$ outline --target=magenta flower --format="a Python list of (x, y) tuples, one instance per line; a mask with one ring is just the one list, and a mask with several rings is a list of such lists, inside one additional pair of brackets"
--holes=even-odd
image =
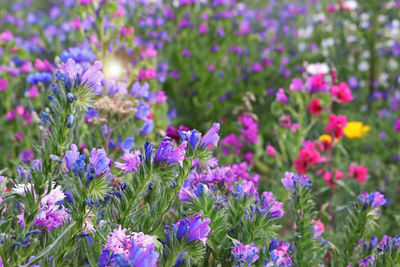
[(152, 68), (147, 68), (149, 69), (143, 69), (139, 71), (139, 73), (138, 77), (139, 81), (146, 80), (150, 80), (155, 78), (157, 74), (156, 69)]
[(400, 132), (400, 119), (396, 120), (396, 121), (394, 125), (394, 129), (398, 132)]
[(6, 79), (0, 79), (0, 91), (3, 91), (7, 89), (8, 87), (8, 80)]
[(266, 150), (267, 154), (272, 157), (275, 157), (276, 153), (276, 151), (274, 147), (270, 145), (267, 145)]

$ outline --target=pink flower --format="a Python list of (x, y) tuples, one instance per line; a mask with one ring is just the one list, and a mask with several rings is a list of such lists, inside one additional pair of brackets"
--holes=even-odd
[(79, 18), (74, 18), (72, 22), (72, 25), (74, 29), (80, 29), (82, 26), (81, 22)]
[(124, 153), (122, 157), (120, 158), (124, 161), (123, 163), (119, 162), (115, 162), (115, 167), (122, 170), (125, 173), (131, 173), (135, 171), (138, 168), (141, 161), (140, 158), (140, 154), (141, 154), (139, 150), (136, 150), (136, 151), (128, 153)]
[(292, 133), (296, 133), (299, 128), (300, 128), (300, 124), (298, 123), (293, 123), (291, 127), (291, 129)]
[(38, 96), (39, 96), (39, 92), (37, 87), (38, 86), (34, 85), (27, 91), (27, 95), (30, 96), (28, 97), (32, 99)]
[(396, 120), (396, 121), (394, 125), (394, 129), (398, 132), (400, 132), (400, 119)]
[(240, 116), (239, 115), (238, 120), (241, 125), (242, 129), (241, 130), (241, 138), (249, 143), (258, 143), (258, 125), (254, 119), (250, 116), (246, 114), (244, 114)]
[(3, 91), (7, 89), (8, 87), (8, 80), (6, 79), (0, 79), (0, 91)]
[(128, 30), (125, 25), (123, 25), (120, 30), (120, 35), (123, 37), (127, 35), (130, 36), (128, 35), (133, 35), (135, 30), (134, 29), (133, 27), (130, 27)]
[(108, 241), (105, 247), (109, 249), (116, 254), (123, 254), (127, 256), (128, 256), (130, 252), (128, 251), (130, 250), (132, 237), (131, 236), (126, 234), (127, 229), (122, 229), (121, 225), (120, 224), (118, 229), (114, 229), (111, 233), (111, 235), (108, 239)]
[(17, 132), (14, 137), (13, 140), (16, 141), (22, 141), (22, 140), (24, 136), (25, 135), (21, 132)]
[(20, 105), (16, 107), (16, 114), (21, 117), (23, 117), (25, 112), (25, 110), (24, 106)]
[(150, 80), (155, 78), (156, 76), (156, 69), (152, 68), (147, 68), (149, 69), (143, 69), (139, 71), (139, 75), (138, 77), (140, 81), (145, 80)]
[(234, 133), (232, 133), (222, 139), (221, 144), (222, 142), (222, 150), (225, 155), (229, 155), (231, 153), (229, 149), (229, 146), (232, 146), (235, 154), (239, 154), (241, 152), (241, 148), (243, 145), (243, 143), (237, 139), (236, 134)]
[(200, 24), (198, 27), (198, 32), (201, 34), (205, 34), (208, 30), (208, 25), (206, 24)]
[(209, 72), (213, 72), (215, 70), (215, 66), (212, 64), (210, 64), (210, 66), (209, 64), (207, 68)]
[(301, 91), (303, 87), (303, 83), (302, 79), (298, 78), (294, 78), (291, 83), (291, 84), (289, 88), (292, 91)]
[(4, 30), (1, 34), (0, 32), (0, 40), (7, 43), (11, 41), (13, 38), (13, 34), (12, 32), (8, 30)]
[(340, 103), (343, 103), (350, 102), (354, 99), (352, 95), (351, 89), (348, 86), (346, 82), (343, 82), (339, 84), (341, 85), (333, 85), (331, 88), (331, 94), (334, 99)]
[(290, 128), (291, 126), (291, 119), (290, 115), (286, 114), (284, 114), (280, 117), (279, 121), (280, 125), (284, 127), (285, 128)]
[(285, 91), (281, 88), (279, 88), (277, 93), (276, 94), (276, 101), (286, 104), (290, 101), (289, 100), (286, 94), (285, 95)]
[(315, 219), (311, 220), (311, 224), (314, 224), (311, 230), (311, 231), (315, 233), (313, 237), (313, 238), (317, 238), (321, 237), (322, 233), (323, 235), (324, 229), (324, 224), (319, 220), (313, 220)]
[(147, 48), (146, 48), (142, 50), (141, 49), (140, 56), (143, 58), (153, 58), (157, 56), (157, 51), (153, 48), (155, 47), (151, 46)]
[(26, 61), (21, 65), (20, 70), (23, 73), (27, 73), (31, 72), (33, 67), (32, 68), (32, 63), (30, 61)]
[(329, 118), (329, 123), (326, 127), (325, 129), (326, 133), (330, 135), (339, 139), (344, 135), (344, 129), (347, 124), (347, 119), (345, 115), (339, 115), (331, 114)]
[(156, 103), (158, 104), (165, 103), (167, 101), (167, 97), (164, 91), (160, 90), (161, 91), (157, 91), (156, 96)]
[(317, 74), (307, 78), (305, 86), (307, 90), (309, 90), (311, 93), (324, 92), (328, 90), (328, 84), (325, 80), (324, 82), (324, 75), (322, 72), (321, 74)]
[(87, 5), (92, 4), (93, 0), (77, 0), (78, 4), (83, 5)]
[(275, 157), (276, 155), (276, 151), (274, 147), (270, 145), (267, 145), (266, 150), (267, 154), (272, 157)]
[(41, 71), (52, 72), (52, 68), (51, 65), (48, 60), (44, 59), (43, 62), (41, 59), (37, 58), (36, 58), (34, 66), (35, 68)]
[(350, 164), (349, 169), (348, 175), (353, 178), (357, 180), (357, 182), (361, 184), (365, 184), (367, 177), (368, 172), (368, 168), (365, 167), (360, 165), (358, 166), (354, 164)]

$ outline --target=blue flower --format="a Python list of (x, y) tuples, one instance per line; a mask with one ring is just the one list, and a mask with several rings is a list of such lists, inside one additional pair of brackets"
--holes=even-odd
[(61, 60), (65, 62), (70, 58), (77, 62), (92, 62), (96, 60), (96, 56), (93, 52), (92, 50), (86, 48), (72, 47), (68, 49), (63, 51), (60, 55)]
[(189, 131), (179, 131), (180, 138), (182, 142), (184, 141), (188, 141), (192, 149), (194, 149), (199, 141), (201, 136), (201, 135), (198, 131), (194, 129), (195, 130)]
[(149, 87), (150, 87), (148, 83), (146, 82), (142, 85), (141, 86), (139, 82), (135, 82), (132, 86), (131, 91), (132, 92), (130, 92), (132, 96), (146, 98), (149, 96)]
[(32, 85), (33, 84), (35, 84), (39, 82), (45, 83), (46, 82), (50, 82), (53, 78), (52, 74), (51, 73), (43, 72), (35, 72), (37, 73), (32, 73), (27, 76), (26, 79), (27, 82)]
[(153, 120), (145, 120), (144, 124), (140, 132), (141, 135), (146, 135), (150, 134), (153, 130), (154, 128), (154, 124)]
[(141, 120), (145, 120), (147, 116), (149, 113), (150, 109), (150, 105), (147, 104), (143, 102), (140, 102), (139, 106), (137, 107), (137, 111), (135, 116), (136, 118)]
[(125, 152), (129, 152), (134, 146), (134, 137), (127, 137), (120, 145), (121, 150)]

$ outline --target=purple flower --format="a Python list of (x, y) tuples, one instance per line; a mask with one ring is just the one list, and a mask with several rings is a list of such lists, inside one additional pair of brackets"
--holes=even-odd
[(173, 143), (169, 137), (165, 137), (162, 141), (158, 147), (154, 160), (158, 163), (165, 161), (167, 162), (165, 163), (172, 163), (179, 162), (182, 166), (182, 162), (184, 158), (186, 152), (185, 149), (187, 145), (186, 141), (181, 144), (178, 148), (174, 149)]
[(97, 149), (93, 148), (91, 152), (91, 156), (89, 159), (90, 165), (95, 169), (95, 173), (96, 177), (102, 174), (109, 174), (110, 170), (109, 168), (110, 160), (111, 159), (107, 158), (106, 153), (104, 149)]
[(378, 207), (383, 206), (386, 202), (386, 200), (382, 194), (378, 192), (368, 193), (369, 192), (364, 192), (364, 193), (359, 195), (358, 198), (358, 199), (363, 206), (364, 209), (366, 209), (370, 207)]
[(237, 266), (250, 266), (251, 264), (256, 262), (259, 257), (259, 248), (255, 247), (253, 242), (252, 244), (247, 245), (239, 244), (234, 248), (232, 249), (232, 253), (236, 262)]
[[(57, 186), (51, 190), (49, 194), (45, 195), (40, 202), (38, 211), (34, 220), (34, 225), (42, 227), (48, 231), (53, 230), (63, 225), (64, 221), (66, 221), (70, 216), (69, 214), (63, 206), (59, 205), (60, 201), (64, 200), (65, 194), (61, 191), (61, 187)], [(22, 221), (23, 223), (23, 216)]]
[(139, 82), (136, 82), (132, 85), (130, 93), (134, 96), (137, 97), (147, 98), (149, 94), (149, 87), (150, 87), (148, 83), (146, 82), (141, 86)]
[(269, 246), (270, 255), (270, 259), (265, 259), (264, 262), (264, 266), (276, 266), (287, 267), (292, 266), (292, 261), (290, 257), (290, 253), (289, 249), (290, 247), (290, 243), (282, 241), (279, 242), (279, 240), (275, 238), (272, 241)]
[(154, 124), (153, 120), (147, 119), (143, 121), (145, 122), (144, 123), (140, 131), (140, 134), (143, 135), (147, 135), (152, 132), (154, 128)]
[(136, 151), (128, 153), (124, 153), (122, 157), (120, 158), (125, 162), (115, 162), (115, 167), (122, 170), (125, 173), (131, 173), (135, 171), (139, 166), (140, 162), (141, 162), (140, 155), (141, 154), (139, 150), (136, 150)]
[(285, 212), (282, 208), (283, 207), (283, 203), (275, 200), (274, 195), (272, 192), (263, 192), (260, 199), (262, 210), (268, 214), (270, 218), (279, 218), (283, 216)]
[(81, 85), (85, 84), (85, 86), (90, 87), (94, 87), (97, 85), (101, 85), (101, 82), (104, 76), (102, 72), (100, 72), (100, 71), (102, 67), (103, 66), (101, 61), (95, 61), (93, 65), (87, 69), (83, 75), (82, 74)]
[(150, 105), (149, 105), (144, 102), (140, 102), (139, 106), (137, 107), (137, 111), (135, 117), (136, 118), (141, 120), (145, 120), (150, 111)]
[(281, 181), (284, 186), (286, 190), (290, 190), (294, 189), (296, 191), (299, 186), (306, 186), (310, 188), (311, 188), (312, 184), (312, 182), (309, 178), (308, 176), (302, 176), (304, 175), (299, 176), (298, 174), (290, 172), (285, 172), (284, 178), (282, 179), (281, 180)]
[(184, 141), (188, 141), (192, 149), (194, 149), (199, 141), (201, 136), (201, 135), (198, 131), (194, 129), (195, 130), (189, 131), (179, 131), (180, 138), (182, 142)]
[(130, 248), (129, 253), (127, 256), (121, 254), (113, 256), (112, 262), (117, 264), (119, 266), (133, 266), (138, 267), (143, 266), (156, 267), (159, 256), (159, 254), (156, 250), (156, 246), (154, 245), (149, 246), (146, 248), (141, 248), (134, 239), (132, 239)]
[(364, 267), (373, 266), (374, 261), (374, 257), (375, 256), (372, 255), (368, 256), (364, 258), (359, 261), (359, 267)]
[(285, 92), (281, 87), (276, 94), (276, 100), (279, 102), (286, 104), (290, 101), (289, 100), (286, 94), (285, 93)]
[[(185, 218), (172, 225), (172, 228), (178, 240), (182, 240), (185, 237), (187, 237), (187, 241), (190, 242), (197, 241), (201, 241), (205, 245), (206, 242), (211, 230), (209, 226), (210, 222), (210, 218), (206, 218), (203, 220), (201, 220), (201, 214), (197, 213), (193, 218)], [(166, 235), (167, 240), (170, 239), (169, 234), (171, 234), (167, 230)]]
[(80, 154), (76, 145), (74, 144), (71, 145), (71, 150), (67, 151), (65, 155), (65, 163), (68, 170), (71, 170), (75, 163), (79, 158)]
[(262, 65), (260, 65), (262, 64), (258, 62), (254, 62), (252, 65), (252, 72), (254, 73), (258, 73), (262, 71), (263, 69)]
[(220, 137), (218, 134), (218, 132), (220, 128), (220, 124), (218, 123), (214, 123), (212, 127), (203, 137), (200, 142), (200, 146), (203, 146), (209, 148), (212, 146), (217, 147), (218, 142)]
[(19, 156), (22, 162), (27, 163), (31, 162), (34, 158), (34, 154), (32, 149), (25, 149), (21, 152)]

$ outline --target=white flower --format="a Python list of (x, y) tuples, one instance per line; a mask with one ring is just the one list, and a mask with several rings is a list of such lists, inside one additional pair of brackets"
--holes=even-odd
[(306, 68), (307, 72), (312, 75), (321, 74), (321, 73), (326, 74), (329, 72), (329, 68), (327, 64), (325, 63), (316, 63), (312, 64), (309, 64)]

